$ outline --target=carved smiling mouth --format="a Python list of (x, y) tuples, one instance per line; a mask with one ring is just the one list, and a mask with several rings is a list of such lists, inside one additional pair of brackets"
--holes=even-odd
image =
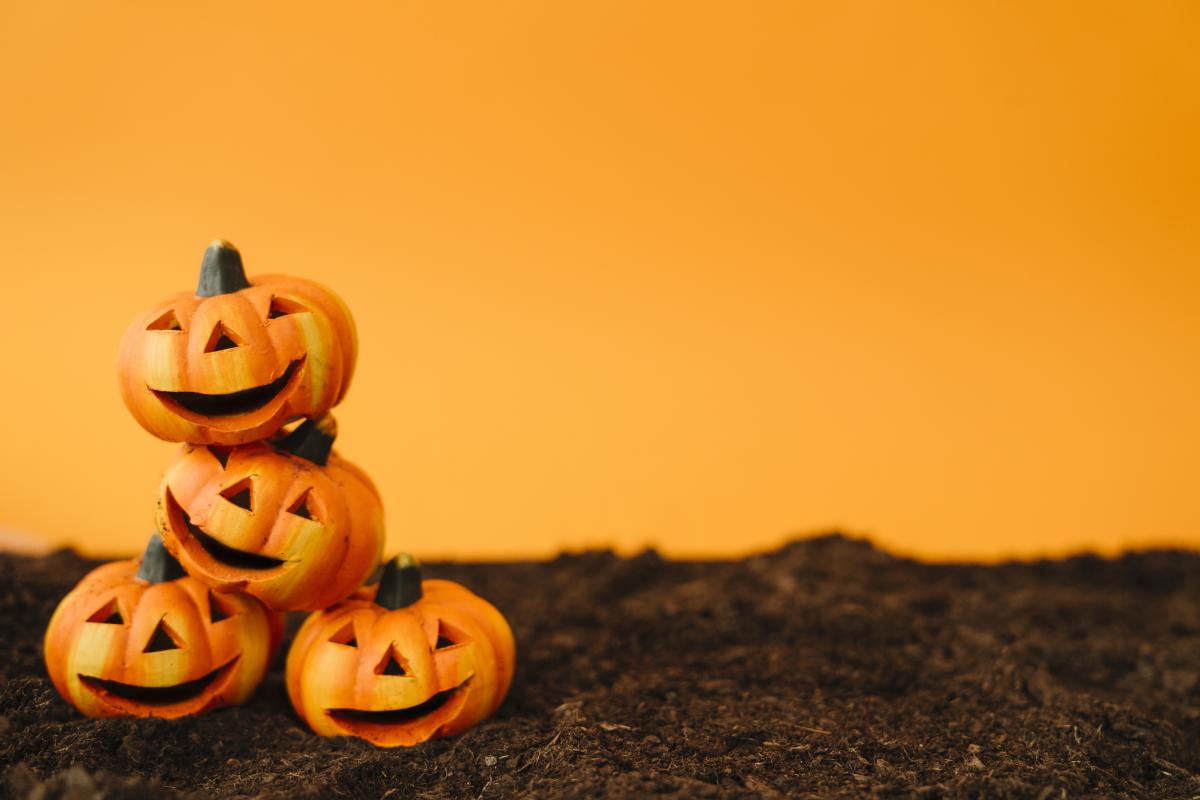
[(362, 724), (389, 726), (403, 725), (421, 720), (432, 715), (461, 693), (469, 681), (469, 679), (455, 688), (437, 693), (421, 704), (405, 708), (372, 711), (368, 710), (341, 708), (327, 709), (326, 713), (336, 722), (344, 724), (351, 729)]
[(304, 356), (291, 363), (280, 377), (267, 384), (230, 393), (220, 394), (208, 394), (195, 392), (152, 390), (157, 397), (169, 404), (196, 415), (207, 417), (233, 416), (252, 412), (265, 406), (282, 393), (288, 386), (304, 361)]
[(214, 560), (224, 565), (244, 570), (266, 570), (281, 566), (288, 561), (256, 553), (236, 549), (222, 543), (192, 523), (188, 515), (178, 503), (171, 492), (167, 489), (166, 496), (167, 509), (173, 526), (177, 532), (181, 523), (197, 546)]
[(221, 678), (230, 673), (240, 656), (236, 656), (230, 661), (198, 679), (169, 686), (143, 686), (79, 674), (78, 677), (81, 683), (94, 693), (107, 700), (124, 700), (144, 706), (168, 706), (182, 703), (200, 696)]

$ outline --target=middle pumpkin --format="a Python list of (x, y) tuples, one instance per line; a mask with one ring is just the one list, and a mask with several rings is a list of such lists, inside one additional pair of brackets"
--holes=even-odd
[(329, 414), (305, 422), (285, 437), (238, 446), (186, 446), (164, 475), (158, 497), (158, 524), (165, 546), (193, 576), (219, 591), (241, 591), (254, 596), (275, 610), (313, 610), (326, 607), (352, 593), (379, 563), (385, 539), (382, 504), (377, 490), (362, 469), (331, 452), (337, 427)]

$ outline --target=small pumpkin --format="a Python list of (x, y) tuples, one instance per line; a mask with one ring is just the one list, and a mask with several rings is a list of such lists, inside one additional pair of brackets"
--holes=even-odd
[(287, 691), (296, 713), (318, 734), (328, 736), (350, 735), (363, 738), (379, 746), (411, 746), (433, 738), (458, 734), (493, 713), (503, 700), (513, 677), (516, 647), (510, 627), (495, 607), (457, 583), (444, 580), (421, 580), (419, 568), (410, 556), (400, 555), (386, 564), (378, 587), (364, 587), (355, 596), (331, 608), (309, 616), (296, 635), (288, 655), (286, 670)]
[(337, 426), (329, 414), (309, 420), (282, 438), (231, 447), (188, 445), (166, 471), (159, 491), (158, 522), (166, 546), (192, 576), (221, 591), (246, 591), (276, 610), (321, 609), (350, 595), (379, 564), (385, 537), (382, 503), (374, 485), (361, 469), (332, 452)]
[(49, 675), (58, 692), (81, 712), (92, 717), (151, 717), (174, 718), (246, 701), (261, 682), (282, 634), (282, 618), (248, 595), (234, 594), (219, 595), (197, 580), (187, 576), (154, 535), (141, 558), (104, 564), (91, 572), (61, 601), (50, 621), (44, 640), (44, 656)]
[(122, 399), (137, 421), (152, 434), (168, 441), (233, 445), (265, 438), (293, 419), (320, 414), (339, 403), (348, 389), (356, 358), (356, 330), (348, 309), (334, 293), (315, 282), (277, 274), (247, 279), (239, 251), (228, 242), (216, 241), (209, 246), (203, 258), (196, 292), (174, 295), (135, 320), (126, 331), (119, 349), (118, 374)]

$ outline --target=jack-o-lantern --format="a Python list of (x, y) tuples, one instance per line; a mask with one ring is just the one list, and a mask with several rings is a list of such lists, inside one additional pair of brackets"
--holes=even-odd
[(216, 594), (207, 586), (185, 574), (155, 534), (141, 559), (107, 563), (88, 574), (60, 603), (50, 621), (44, 640), (44, 657), (51, 680), (60, 694), (84, 714), (94, 717), (152, 717), (173, 718), (245, 702), (260, 683), (282, 634), (282, 616), (271, 612), (256, 599), (242, 594)]
[(458, 734), (493, 713), (503, 700), (514, 674), (515, 646), (510, 627), (497, 609), (459, 584), (443, 580), (421, 580), (419, 569), (410, 557), (399, 556), (386, 564), (377, 590), (367, 586), (350, 599), (309, 617), (299, 630), (288, 654), (286, 672), (287, 692), (296, 711), (316, 733), (327, 736), (354, 735), (380, 746), (411, 746), (433, 738)]
[(356, 358), (356, 334), (352, 317), (342, 301), (328, 289), (312, 281), (280, 275), (266, 275), (247, 280), (239, 251), (225, 241), (210, 244), (203, 258), (197, 291), (173, 296), (134, 321), (125, 333), (119, 351), (118, 372), (121, 394), (132, 415), (152, 434), (168, 441), (233, 445), (265, 438), (293, 419), (322, 414), (340, 401), (348, 389)]
[(333, 418), (327, 414), (315, 420), (308, 420), (284, 437), (233, 447), (189, 445), (167, 470), (161, 483), (158, 504), (158, 524), (166, 546), (192, 575), (220, 591), (245, 591), (276, 610), (321, 609), (350, 595), (380, 562), (384, 540), (383, 508), (377, 490), (362, 470), (330, 451), (337, 431)]

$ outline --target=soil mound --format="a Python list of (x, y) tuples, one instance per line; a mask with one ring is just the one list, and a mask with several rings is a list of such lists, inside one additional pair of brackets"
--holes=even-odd
[(832, 536), (792, 543), (779, 551), (734, 562), (675, 563), (650, 552), (626, 560), (605, 552), (563, 556), (550, 562), (499, 564), (426, 564), (426, 576), (459, 580), (497, 605), (511, 621), (518, 641), (518, 672), (509, 698), (496, 716), (463, 736), (410, 749), (379, 750), (360, 740), (316, 738), (290, 712), (278, 664), (247, 706), (180, 721), (88, 720), (56, 695), (41, 664), (41, 636), (56, 603), (94, 563), (64, 551), (42, 558), (0, 555), (0, 795), (49, 798), (186, 796), (399, 798), (764, 797), (1195, 797), (1200, 790), (1200, 555), (1156, 550), (1107, 561), (1095, 557), (993, 566), (932, 566), (894, 558), (862, 542)]

